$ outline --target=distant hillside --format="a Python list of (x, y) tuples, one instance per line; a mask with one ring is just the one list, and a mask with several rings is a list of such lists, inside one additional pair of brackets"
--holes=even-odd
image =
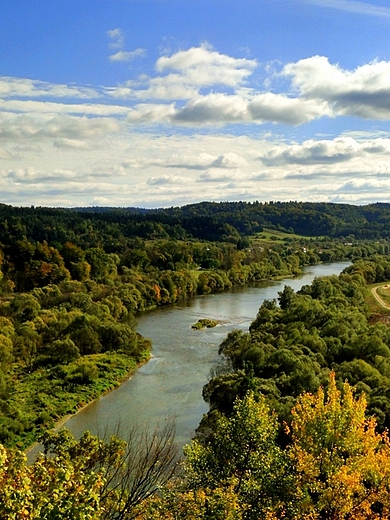
[(75, 235), (84, 237), (87, 242), (106, 242), (108, 235), (111, 241), (137, 237), (150, 239), (170, 237), (180, 239), (194, 238), (215, 241), (228, 241), (236, 244), (242, 237), (261, 231), (264, 227), (284, 230), (306, 236), (353, 237), (357, 239), (375, 239), (390, 237), (390, 203), (379, 203), (363, 206), (356, 206), (344, 204), (299, 202), (271, 202), (266, 203), (254, 202), (203, 202), (180, 207), (160, 209), (98, 207), (69, 209), (41, 207), (14, 207), (2, 204), (0, 208), (0, 242), (4, 243), (24, 235), (33, 240), (57, 241), (63, 243), (67, 240), (75, 241)]

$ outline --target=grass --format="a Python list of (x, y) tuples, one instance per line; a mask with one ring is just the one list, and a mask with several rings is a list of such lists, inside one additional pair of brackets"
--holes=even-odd
[[(93, 380), (79, 384), (74, 384), (67, 382), (67, 375), (77, 368), (77, 362), (52, 368), (42, 368), (30, 373), (25, 373), (20, 367), (14, 372), (12, 389), (8, 401), (7, 409), (0, 412), (0, 441), (9, 446), (16, 446), (20, 449), (24, 449), (34, 443), (44, 431), (53, 427), (57, 421), (68, 415), (75, 413), (86, 404), (120, 385), (138, 366), (134, 359), (117, 351), (83, 357), (82, 362), (86, 362), (97, 368)], [(150, 352), (146, 351), (142, 357), (141, 363), (147, 360)]]
[(305, 240), (303, 241), (313, 240), (317, 240), (323, 237), (309, 237), (305, 236), (278, 230), (264, 228), (262, 232), (255, 235), (251, 241), (255, 246), (257, 242), (260, 246), (263, 242), (263, 244), (282, 243), (298, 241)]

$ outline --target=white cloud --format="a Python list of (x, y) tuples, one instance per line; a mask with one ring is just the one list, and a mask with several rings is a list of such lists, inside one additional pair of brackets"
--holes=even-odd
[(328, 58), (321, 56), (314, 56), (285, 66), (282, 74), (292, 77), (292, 85), (304, 99), (315, 99), (329, 103), (332, 107), (334, 114), (343, 115), (349, 115), (369, 119), (390, 119), (390, 62), (384, 61), (377, 61), (358, 67), (354, 71), (344, 70), (337, 65), (330, 64)]
[[(1, 78), (0, 91), (5, 99), (0, 100), (0, 109), (12, 112), (32, 112), (52, 114), (76, 114), (92, 116), (127, 116), (128, 123), (137, 124), (154, 124), (158, 123), (190, 126), (263, 123), (267, 122), (292, 125), (301, 125), (325, 116), (332, 117), (350, 115), (366, 119), (380, 119), (385, 120), (390, 118), (390, 62), (378, 61), (363, 65), (353, 70), (345, 70), (333, 64), (325, 56), (316, 56), (288, 64), (283, 68), (282, 76), (291, 78), (292, 91), (288, 93), (259, 92), (247, 85), (249, 77), (257, 66), (257, 61), (244, 58), (234, 58), (217, 52), (206, 44), (159, 58), (156, 63), (157, 76), (151, 77), (144, 75), (126, 82), (121, 86), (97, 89), (51, 84), (38, 81), (10, 78)], [(144, 50), (140, 48), (130, 52), (121, 50), (111, 59), (120, 60), (142, 55)], [(63, 98), (72, 97), (80, 99), (79, 103), (70, 103), (34, 100), (38, 96)], [(107, 101), (112, 98), (123, 101), (113, 105)], [(98, 98), (100, 103), (91, 101)]]
[(215, 156), (210, 155), (206, 153), (202, 153), (198, 155), (175, 154), (165, 160), (160, 160), (153, 163), (154, 165), (159, 166), (166, 168), (184, 169), (191, 170), (204, 170), (210, 168), (213, 163), (216, 159)]
[(285, 95), (269, 93), (258, 95), (253, 98), (248, 105), (253, 121), (266, 121), (296, 125), (299, 125), (320, 117), (331, 114), (326, 101), (316, 101), (297, 98), (290, 98)]
[(88, 150), (92, 147), (85, 142), (80, 140), (65, 138), (59, 138), (54, 141), (53, 144), (55, 147), (64, 150), (70, 149), (83, 150)]
[(221, 124), (233, 122), (244, 122), (248, 121), (248, 104), (246, 100), (236, 96), (232, 96), (224, 94), (211, 94), (196, 98), (188, 102), (183, 108), (175, 110), (170, 119), (171, 123), (184, 124)]
[(4, 98), (17, 97), (24, 97), (28, 98), (33, 97), (51, 97), (62, 98), (67, 97), (83, 99), (91, 99), (100, 97), (99, 92), (93, 88), (85, 87), (54, 84), (42, 81), (27, 79), (22, 79), (4, 76), (0, 76), (0, 97)]
[(34, 182), (41, 177), (42, 173), (34, 168), (30, 167), (31, 168), (21, 168), (13, 170), (3, 171), (1, 173), (2, 178), (6, 178), (10, 179), (15, 182), (23, 183), (27, 183)]
[(121, 50), (114, 54), (109, 56), (110, 61), (116, 61), (123, 62), (130, 61), (138, 57), (142, 57), (146, 55), (146, 50), (141, 48), (138, 48), (133, 51), (125, 51)]
[(386, 155), (390, 155), (390, 139), (380, 139), (370, 140), (359, 143), (351, 137), (340, 137), (333, 140), (309, 140), (304, 142), (300, 145), (295, 145), (278, 147), (270, 150), (260, 158), (263, 163), (268, 166), (278, 166), (292, 164), (309, 165), (316, 164), (320, 164), (324, 165), (345, 162), (355, 158), (367, 156), (367, 154)]
[(134, 124), (143, 124), (158, 123), (169, 122), (170, 118), (175, 112), (175, 108), (173, 104), (168, 105), (162, 104), (140, 104), (130, 111), (127, 117), (127, 122)]
[(142, 57), (146, 55), (146, 49), (138, 48), (132, 51), (128, 51), (124, 50), (125, 38), (123, 32), (120, 28), (118, 28), (111, 30), (107, 31), (108, 36), (113, 40), (109, 43), (110, 48), (119, 49), (117, 52), (109, 56), (110, 61), (119, 62), (125, 62), (130, 61), (138, 57)]
[[(85, 88), (3, 77), (0, 85), (3, 95), (0, 105), (0, 186), (3, 202), (53, 205), (60, 204), (89, 205), (99, 200), (112, 205), (157, 206), (190, 203), (201, 199), (284, 200), (331, 200), (336, 196), (358, 201), (369, 200), (374, 192), (378, 198), (388, 196), (390, 176), (390, 138), (381, 125), (353, 124), (337, 138), (298, 139), (297, 135), (311, 131), (308, 125), (301, 133), (294, 129), (287, 135), (284, 126), (272, 133), (267, 125), (262, 133), (258, 129), (261, 124), (301, 125), (320, 118), (351, 115), (362, 118), (390, 119), (390, 62), (374, 62), (346, 71), (320, 55), (286, 65), (283, 70), (283, 82), (287, 79), (291, 88), (272, 91), (273, 75), (262, 91), (254, 88), (257, 61), (225, 55), (205, 45), (165, 55), (157, 60), (154, 74), (134, 77), (117, 87)], [(123, 32), (114, 28), (109, 34), (117, 54), (125, 56)]]
[(147, 180), (147, 184), (151, 186), (173, 185), (179, 184), (187, 179), (177, 176), (161, 175), (163, 176), (155, 177), (151, 177)]
[(0, 146), (0, 159), (3, 159), (8, 160), (13, 159), (13, 155), (7, 150), (5, 148), (1, 148)]
[(6, 140), (6, 142), (31, 140), (40, 141), (46, 139), (64, 138), (73, 141), (75, 140), (92, 139), (112, 133), (118, 133), (121, 128), (120, 122), (111, 118), (94, 118), (90, 119), (82, 117), (62, 116), (48, 117), (24, 115), (4, 114), (0, 114), (0, 140)]
[(125, 41), (124, 35), (122, 30), (119, 28), (118, 28), (107, 31), (108, 36), (114, 41), (110, 41), (110, 47), (113, 48), (123, 48)]
[(191, 82), (202, 86), (219, 84), (234, 87), (241, 85), (257, 66), (256, 60), (251, 60), (244, 58), (234, 58), (220, 53), (216, 51), (206, 43), (198, 47), (193, 47), (187, 50), (178, 52), (170, 56), (163, 56), (156, 61), (156, 71), (161, 72), (169, 70), (175, 70), (180, 72), (183, 76), (191, 79)]
[(375, 192), (381, 192), (385, 191), (389, 192), (390, 188), (390, 180), (384, 181), (372, 180), (363, 179), (351, 179), (344, 183), (339, 187), (337, 191), (346, 192), (353, 192), (351, 193), (360, 192), (366, 192), (370, 193)]
[(257, 61), (244, 58), (234, 58), (220, 53), (214, 50), (208, 44), (204, 44), (199, 47), (193, 47), (187, 50), (178, 52), (169, 56), (162, 56), (157, 60), (155, 68), (159, 75), (153, 78), (143, 77), (136, 80), (131, 80), (111, 91), (111, 95), (115, 97), (131, 97), (135, 98), (168, 100), (177, 99), (189, 99), (198, 94), (201, 88), (219, 86), (234, 89), (243, 85), (257, 66)]
[(192, 155), (189, 156), (181, 154), (174, 155), (163, 160), (162, 159), (148, 163), (154, 166), (171, 169), (171, 168), (187, 170), (199, 170), (222, 169), (235, 169), (248, 166), (247, 160), (233, 152), (229, 152), (225, 154), (222, 154), (217, 157), (206, 153), (202, 153), (196, 156)]
[(326, 102), (322, 102), (287, 97), (283, 95), (269, 93), (255, 96), (251, 99), (237, 95), (231, 95), (219, 93), (205, 95), (203, 96), (196, 96), (180, 108), (175, 103), (167, 104), (158, 104), (146, 103), (135, 105), (134, 109), (128, 114), (128, 121), (134, 123), (152, 123), (159, 122), (169, 124), (192, 126), (193, 125), (223, 125), (233, 123), (242, 123), (247, 124), (252, 123), (261, 124), (266, 122), (299, 125), (330, 113)]
[(26, 113), (49, 114), (53, 115), (60, 114), (76, 114), (90, 116), (118, 116), (128, 114), (131, 109), (125, 106), (93, 103), (86, 103), (72, 104), (57, 102), (48, 102), (28, 100), (0, 100), (0, 114), (6, 112)]
[(305, 3), (339, 10), (363, 15), (380, 17), (385, 18), (390, 18), (390, 8), (386, 7), (378, 6), (370, 3), (353, 0), (300, 0)]
[(197, 177), (197, 182), (208, 183), (212, 182), (213, 183), (225, 183), (232, 182), (235, 180), (234, 176), (224, 173), (211, 171), (206, 173), (200, 174), (198, 178)]
[(248, 166), (247, 161), (242, 157), (232, 152), (228, 152), (217, 157), (211, 164), (212, 167), (217, 168), (235, 169), (236, 168)]

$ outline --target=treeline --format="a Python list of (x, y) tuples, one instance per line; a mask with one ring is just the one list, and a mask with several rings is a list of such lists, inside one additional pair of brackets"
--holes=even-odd
[(242, 235), (248, 235), (261, 231), (262, 227), (272, 227), (308, 236), (317, 236), (342, 237), (353, 236), (357, 239), (371, 239), (386, 238), (390, 236), (390, 204), (382, 203), (377, 203), (365, 206), (355, 206), (344, 204), (297, 202), (224, 202), (218, 203), (205, 202), (177, 208), (172, 208), (162, 211), (167, 215), (175, 217), (178, 222), (184, 222), (190, 225), (193, 219), (211, 218), (221, 223), (226, 222)]
[(204, 397), (210, 404), (210, 411), (203, 423), (203, 428), (209, 427), (221, 413), (230, 415), (236, 397), (244, 397), (249, 389), (263, 394), (282, 419), (289, 420), (291, 410), (298, 395), (304, 392), (314, 392), (327, 381), (330, 370), (335, 371), (338, 382), (348, 381), (359, 394), (364, 392), (367, 397), (368, 413), (375, 416), (381, 430), (390, 427), (390, 328), (382, 322), (371, 323), (369, 310), (365, 301), (366, 285), (390, 280), (390, 259), (381, 255), (354, 262), (339, 276), (316, 278), (311, 285), (305, 286), (296, 293), (287, 285), (279, 294), (278, 300), (267, 300), (263, 302), (248, 333), (237, 330), (230, 333), (220, 346), (220, 352), (224, 360), (217, 374), (204, 388)]
[(149, 210), (134, 208), (93, 208), (61, 209), (39, 207), (21, 208), (0, 204), (0, 243), (4, 244), (21, 239), (25, 236), (30, 240), (41, 242), (45, 241), (56, 247), (56, 243), (62, 244), (69, 241), (83, 248), (102, 247), (107, 253), (117, 253), (129, 245), (129, 240), (139, 238), (151, 240), (158, 239), (195, 239), (213, 241), (231, 242), (242, 248), (247, 244), (244, 238), (262, 231), (264, 227), (278, 229), (307, 236), (323, 236), (335, 238), (374, 239), (386, 238), (390, 237), (390, 204), (380, 203), (363, 206), (356, 206), (344, 204), (297, 202), (224, 202), (218, 203), (205, 202), (186, 206)]
[[(322, 256), (346, 258), (350, 250), (344, 247), (325, 250), (317, 254), (315, 248), (305, 251), (295, 247), (275, 247), (271, 249), (256, 246), (240, 252), (233, 244), (174, 240), (161, 240), (147, 241), (136, 239), (119, 253), (108, 253), (101, 247), (83, 248), (71, 242), (51, 246), (46, 242), (35, 242), (24, 237), (10, 244), (0, 245), (1, 271), (0, 289), (4, 292), (22, 292), (68, 280), (84, 282), (89, 280), (109, 285), (118, 280), (136, 280), (151, 287), (141, 289), (145, 301), (143, 305), (136, 308), (138, 310), (161, 303), (170, 303), (199, 292), (209, 292), (216, 284), (220, 290), (229, 287), (234, 283), (245, 283), (272, 277), (299, 273), (302, 266), (318, 263)], [(203, 271), (197, 288), (197, 282), (199, 275), (196, 271)], [(154, 291), (150, 288), (157, 284), (160, 288)], [(172, 283), (176, 285), (175, 290), (171, 288)], [(371, 248), (376, 246), (365, 246)]]

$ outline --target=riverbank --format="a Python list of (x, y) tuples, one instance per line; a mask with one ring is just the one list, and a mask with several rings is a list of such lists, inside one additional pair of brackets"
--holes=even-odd
[[(117, 352), (91, 355), (83, 359), (83, 365), (98, 367), (91, 380), (83, 384), (67, 385), (62, 378), (62, 374), (58, 371), (54, 374), (52, 369), (42, 369), (19, 378), (18, 385), (10, 401), (10, 405), (21, 411), (32, 426), (19, 434), (14, 433), (8, 445), (24, 450), (32, 446), (43, 432), (49, 429), (58, 429), (73, 416), (90, 405), (94, 400), (116, 389), (125, 381), (132, 377), (136, 370), (150, 359), (150, 351), (145, 351), (141, 361), (137, 363), (126, 355)], [(67, 370), (71, 371), (75, 367), (69, 366)]]
[[(131, 379), (137, 370), (147, 363), (153, 357), (149, 352), (149, 356), (142, 362), (128, 372), (122, 377), (115, 380), (115, 386), (111, 386), (105, 391), (87, 403), (83, 403), (76, 407), (75, 411), (64, 416), (57, 420), (51, 428), (46, 428), (45, 431), (49, 429), (53, 431), (58, 431), (70, 420), (78, 414), (83, 412), (97, 400), (114, 391), (125, 382)], [(41, 446), (37, 440), (24, 451), (30, 463), (34, 461)]]

